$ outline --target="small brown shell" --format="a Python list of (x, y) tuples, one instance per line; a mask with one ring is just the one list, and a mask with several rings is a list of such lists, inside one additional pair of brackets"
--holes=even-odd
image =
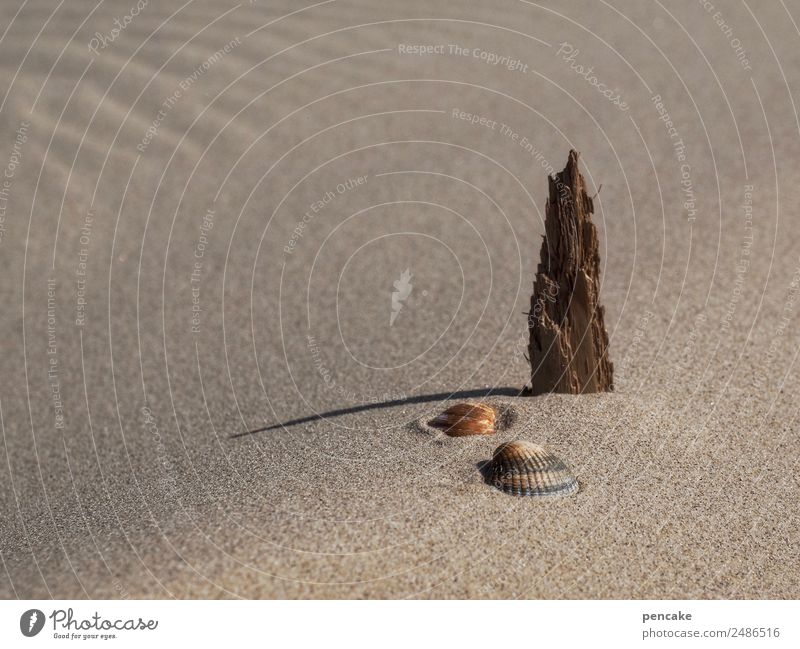
[(495, 433), (496, 411), (490, 406), (480, 403), (460, 403), (452, 406), (428, 423), (432, 426), (443, 429), (446, 434), (450, 436), (491, 435)]
[(577, 492), (579, 487), (577, 480), (563, 461), (540, 446), (526, 441), (512, 441), (501, 445), (495, 450), (489, 469), (490, 482), (497, 488), (512, 495), (541, 497), (550, 496), (565, 496)]

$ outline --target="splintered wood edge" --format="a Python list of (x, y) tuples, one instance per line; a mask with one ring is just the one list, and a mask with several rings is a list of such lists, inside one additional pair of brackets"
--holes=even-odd
[(597, 229), (592, 221), (593, 201), (587, 194), (585, 181), (579, 169), (579, 153), (571, 149), (565, 170), (549, 177), (549, 195), (546, 207), (545, 231), (528, 319), (530, 337), (528, 350), (531, 367), (531, 394), (601, 392), (613, 390), (613, 365), (608, 358), (608, 337), (604, 321), (604, 308), (599, 304), (600, 262)]

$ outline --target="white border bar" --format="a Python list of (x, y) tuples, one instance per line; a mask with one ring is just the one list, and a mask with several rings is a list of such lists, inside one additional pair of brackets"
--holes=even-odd
[[(156, 647), (207, 646), (316, 647), (342, 646), (380, 648), (387, 647), (490, 647), (504, 645), (520, 649), (542, 647), (615, 646), (800, 647), (800, 602), (776, 601), (477, 601), (459, 602), (381, 601), (359, 602), (333, 601), (47, 601), (0, 601), (0, 647), (71, 646)], [(34, 637), (25, 637), (20, 631), (20, 617), (31, 609), (39, 609), (47, 619), (41, 631)], [(138, 625), (139, 618), (158, 622), (154, 630), (104, 630), (95, 628), (131, 620)], [(102, 641), (101, 635), (116, 636)], [(71, 624), (67, 611), (72, 610)]]

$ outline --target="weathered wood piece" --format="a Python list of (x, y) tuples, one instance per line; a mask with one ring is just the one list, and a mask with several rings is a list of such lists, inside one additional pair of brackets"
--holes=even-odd
[(613, 390), (613, 366), (608, 357), (608, 336), (604, 322), (604, 309), (599, 303), (599, 247), (596, 227), (592, 221), (593, 201), (587, 194), (585, 182), (579, 170), (579, 153), (571, 149), (565, 170), (549, 178), (549, 197), (546, 207), (545, 231), (528, 319), (529, 335), (529, 357), (532, 369), (530, 392), (534, 395), (552, 392), (578, 394)]

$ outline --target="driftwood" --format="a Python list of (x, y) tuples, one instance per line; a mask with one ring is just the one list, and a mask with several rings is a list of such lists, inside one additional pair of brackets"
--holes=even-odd
[(552, 392), (577, 394), (613, 390), (613, 366), (608, 357), (608, 337), (604, 322), (604, 309), (599, 304), (599, 255), (597, 231), (592, 219), (593, 202), (586, 192), (585, 182), (578, 168), (579, 154), (572, 149), (565, 169), (549, 179), (549, 197), (546, 207), (545, 231), (528, 319), (529, 335), (529, 357), (532, 369), (531, 393), (535, 395)]

